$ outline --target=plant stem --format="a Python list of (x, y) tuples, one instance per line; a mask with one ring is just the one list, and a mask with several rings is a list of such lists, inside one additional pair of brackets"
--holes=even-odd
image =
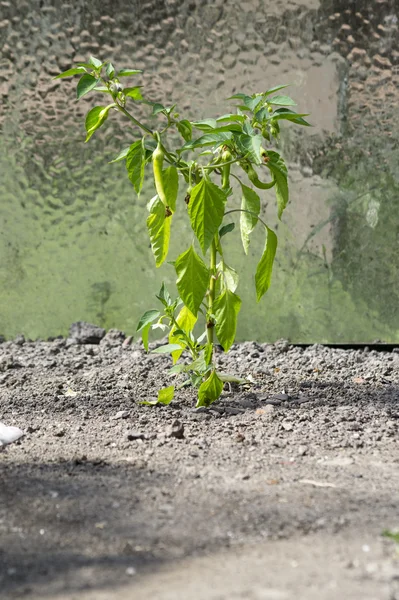
[(139, 121), (132, 116), (126, 109), (119, 104), (117, 105), (118, 109), (126, 116), (137, 126), (147, 133), (148, 134), (152, 136), (154, 135), (152, 131)]
[[(216, 233), (214, 238), (212, 241), (210, 251), (210, 280), (208, 298), (208, 315), (213, 315), (213, 306), (215, 298), (216, 271), (217, 251), (217, 240), (218, 233)], [(207, 342), (213, 346), (214, 340), (214, 322), (212, 317), (208, 316), (207, 325)]]

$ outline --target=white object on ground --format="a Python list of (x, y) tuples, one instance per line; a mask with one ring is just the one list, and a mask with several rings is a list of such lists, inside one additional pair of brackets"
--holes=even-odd
[(4, 445), (5, 446), (14, 442), (24, 435), (23, 431), (17, 427), (11, 426), (7, 426), (0, 422), (0, 451)]

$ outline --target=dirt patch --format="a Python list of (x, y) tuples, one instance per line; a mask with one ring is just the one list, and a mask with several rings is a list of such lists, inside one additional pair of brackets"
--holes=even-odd
[(21, 338), (0, 345), (0, 421), (29, 430), (25, 437), (0, 455), (0, 582), (3, 598), (131, 598), (198, 598), (259, 600), (269, 598), (398, 598), (399, 564), (393, 543), (381, 537), (382, 530), (399, 528), (399, 440), (399, 354), (332, 350), (318, 345), (302, 351), (283, 341), (270, 346), (251, 343), (235, 345), (229, 355), (217, 354), (221, 370), (252, 378), (248, 389), (228, 388), (219, 402), (209, 409), (195, 410), (195, 392), (185, 389), (169, 407), (144, 407), (138, 402), (155, 398), (158, 387), (170, 384), (167, 358), (144, 353), (140, 345), (123, 345), (123, 336), (111, 331), (97, 344), (79, 345), (70, 340), (28, 343)]

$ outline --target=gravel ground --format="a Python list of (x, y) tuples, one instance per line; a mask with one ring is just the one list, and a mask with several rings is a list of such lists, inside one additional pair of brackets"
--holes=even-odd
[(1, 598), (117, 599), (132, 598), (242, 600), (335, 598), (399, 600), (399, 555), (393, 541), (382, 536), (383, 530), (399, 530), (399, 352), (333, 350), (319, 345), (302, 350), (283, 340), (273, 344), (244, 343), (234, 346), (228, 355), (217, 353), (220, 370), (251, 378), (248, 387), (232, 386), (212, 408), (195, 410), (195, 391), (184, 388), (169, 407), (147, 407), (138, 402), (155, 399), (158, 387), (172, 384), (168, 374), (169, 358), (146, 353), (117, 330), (106, 332), (80, 324), (71, 327), (71, 338), (29, 343), (22, 337), (0, 344), (0, 421), (26, 429), (26, 436), (0, 454), (0, 576)]

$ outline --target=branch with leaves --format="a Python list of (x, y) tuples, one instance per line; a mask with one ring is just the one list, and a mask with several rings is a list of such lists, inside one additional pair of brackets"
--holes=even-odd
[[(214, 346), (217, 340), (226, 353), (234, 342), (241, 300), (236, 291), (238, 284), (238, 274), (226, 261), (223, 246), (224, 237), (234, 231), (235, 223), (224, 223), (226, 216), (239, 212), (241, 238), (244, 250), (248, 255), (251, 234), (259, 222), (265, 229), (265, 247), (256, 269), (255, 286), (258, 302), (269, 288), (277, 245), (277, 235), (260, 217), (261, 205), (259, 190), (274, 189), (279, 220), (289, 201), (287, 165), (275, 147), (278, 143), (281, 122), (286, 121), (303, 126), (311, 125), (304, 119), (307, 115), (294, 111), (295, 102), (289, 97), (280, 93), (287, 85), (280, 85), (263, 92), (250, 95), (239, 93), (228, 99), (237, 101), (236, 111), (216, 118), (194, 121), (180, 118), (175, 105), (167, 107), (143, 98), (141, 86), (123, 86), (121, 79), (142, 73), (135, 69), (117, 69), (109, 62), (90, 57), (87, 63), (78, 63), (72, 68), (58, 75), (55, 79), (78, 75), (77, 94), (78, 100), (89, 93), (103, 94), (109, 97), (111, 103), (92, 107), (85, 118), (86, 143), (105, 122), (112, 111), (119, 111), (129, 120), (139, 137), (111, 162), (125, 161), (128, 176), (137, 194), (141, 193), (146, 176), (151, 168), (155, 194), (148, 203), (147, 227), (156, 266), (160, 267), (167, 258), (174, 214), (177, 210), (186, 212), (194, 235), (191, 245), (173, 261), (179, 298), (172, 299), (163, 284), (157, 297), (162, 306), (160, 310), (150, 309), (141, 317), (137, 329), (147, 350), (150, 330), (159, 329), (169, 334), (169, 343), (157, 348), (153, 352), (170, 354), (173, 362), (170, 374), (184, 374), (186, 379), (176, 389), (189, 384), (198, 388), (197, 406), (207, 406), (219, 398), (226, 381), (243, 382), (239, 378), (218, 373), (214, 359)], [(158, 129), (153, 131), (135, 116), (138, 104), (149, 106), (152, 116), (159, 116), (161, 121)], [(229, 209), (228, 202), (233, 193), (232, 181), (233, 177), (241, 193), (241, 209)], [(172, 385), (159, 391), (157, 402), (167, 404), (173, 399), (176, 387)], [(177, 130), (183, 140), (180, 146), (171, 149), (167, 134)], [(193, 332), (201, 314), (205, 323), (205, 331), (198, 338)], [(178, 192), (182, 182), (185, 187), (185, 203), (177, 207)], [(189, 364), (178, 362), (183, 353), (190, 358)], [(269, 181), (264, 181), (264, 172), (269, 174)]]

